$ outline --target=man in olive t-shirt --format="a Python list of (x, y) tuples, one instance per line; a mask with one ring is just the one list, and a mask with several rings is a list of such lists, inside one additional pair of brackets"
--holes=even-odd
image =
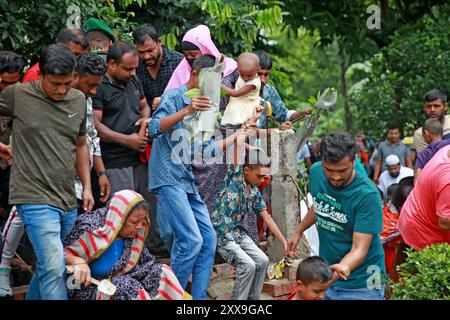
[(10, 187), (10, 203), (16, 206), (36, 255), (37, 261), (36, 269), (28, 290), (27, 299), (67, 299), (67, 293), (65, 277), (65, 264), (62, 241), (71, 230), (77, 216), (73, 173), (76, 166), (84, 188), (83, 195), (83, 206), (86, 211), (92, 210), (93, 202), (90, 181), (88, 152), (85, 139), (86, 127), (86, 117), (85, 96), (79, 91), (71, 88), (74, 75), (75, 55), (64, 45), (50, 45), (43, 52), (40, 58), (41, 81), (35, 81), (24, 84), (18, 84), (7, 88), (0, 94), (0, 114), (13, 117), (13, 160)]
[(356, 149), (355, 140), (347, 133), (336, 132), (325, 136), (321, 143), (322, 161), (314, 164), (310, 172), (310, 183), (314, 204), (304, 219), (299, 223), (293, 236), (289, 239), (288, 243), (291, 254), (295, 253), (297, 245), (303, 232), (316, 223), (320, 242), (319, 255), (330, 265), (330, 269), (334, 271), (333, 280), (333, 285), (327, 290), (325, 299), (341, 300), (366, 299), (373, 300), (384, 299), (384, 285), (386, 273), (384, 262), (384, 254), (379, 235), (382, 230), (382, 209), (381, 198), (377, 189), (370, 179), (354, 169), (354, 165)]

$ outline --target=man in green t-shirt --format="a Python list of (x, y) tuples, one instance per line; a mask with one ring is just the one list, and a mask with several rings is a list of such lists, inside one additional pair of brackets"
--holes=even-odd
[(294, 254), (303, 232), (316, 223), (320, 242), (319, 254), (330, 266), (333, 271), (333, 285), (327, 291), (325, 299), (341, 300), (364, 299), (384, 299), (384, 287), (385, 275), (384, 254), (379, 235), (382, 230), (382, 207), (381, 198), (377, 189), (370, 179), (354, 169), (356, 148), (355, 141), (348, 133), (337, 132), (329, 134), (322, 140), (320, 148), (323, 161), (315, 163), (311, 168), (310, 175), (310, 187), (314, 202), (313, 206), (305, 217), (298, 225), (288, 242), (290, 253)]

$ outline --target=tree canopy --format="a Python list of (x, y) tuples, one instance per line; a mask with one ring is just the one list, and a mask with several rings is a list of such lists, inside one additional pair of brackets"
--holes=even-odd
[[(342, 129), (357, 131), (362, 130), (379, 137), (383, 135), (382, 130), (390, 120), (403, 123), (406, 128), (419, 126), (423, 120), (421, 108), (423, 94), (431, 88), (440, 88), (448, 92), (446, 71), (449, 64), (447, 51), (449, 34), (445, 27), (449, 17), (449, 7), (444, 0), (380, 0), (376, 2), (365, 0), (346, 1), (276, 0), (55, 0), (38, 1), (0, 0), (0, 50), (15, 50), (31, 62), (36, 59), (43, 47), (53, 42), (59, 30), (75, 17), (76, 11), (68, 9), (73, 5), (78, 6), (81, 26), (88, 17), (96, 17), (108, 24), (120, 39), (131, 41), (131, 32), (139, 23), (150, 22), (155, 26), (167, 47), (179, 50), (181, 38), (187, 30), (199, 24), (205, 24), (210, 27), (214, 41), (224, 54), (235, 57), (241, 52), (264, 48), (274, 59), (272, 81), (290, 108), (299, 109), (308, 97), (329, 86), (339, 87), (341, 95), (337, 106), (323, 115), (320, 122), (323, 130)], [(379, 26), (375, 28), (368, 27), (369, 19), (379, 14)]]

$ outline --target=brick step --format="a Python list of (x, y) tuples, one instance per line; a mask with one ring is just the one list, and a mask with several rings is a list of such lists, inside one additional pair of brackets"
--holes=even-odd
[(273, 297), (279, 297), (288, 295), (292, 292), (295, 287), (295, 285), (296, 281), (291, 280), (283, 278), (283, 279), (276, 280), (276, 279), (266, 281), (264, 284), (263, 288), (263, 292), (269, 294)]
[(216, 279), (211, 280), (209, 284), (207, 292), (208, 294), (208, 298), (212, 300), (230, 300), (231, 298), (232, 289), (234, 284), (234, 279), (214, 278)]
[(221, 263), (223, 264), (217, 264), (213, 266), (213, 273), (214, 271), (217, 275), (217, 278), (220, 279), (234, 279), (236, 276), (236, 272), (234, 267), (229, 264), (225, 263)]

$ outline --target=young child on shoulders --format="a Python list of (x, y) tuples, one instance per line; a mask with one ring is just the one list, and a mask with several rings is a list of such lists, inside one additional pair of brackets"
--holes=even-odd
[(232, 89), (222, 85), (222, 87), (230, 97), (229, 102), (225, 110), (221, 123), (223, 125), (241, 125), (247, 120), (255, 114), (255, 109), (259, 106), (260, 98), (261, 81), (258, 76), (259, 66), (259, 58), (255, 53), (245, 52), (239, 55), (237, 62), (240, 75), (235, 85), (235, 89)]

